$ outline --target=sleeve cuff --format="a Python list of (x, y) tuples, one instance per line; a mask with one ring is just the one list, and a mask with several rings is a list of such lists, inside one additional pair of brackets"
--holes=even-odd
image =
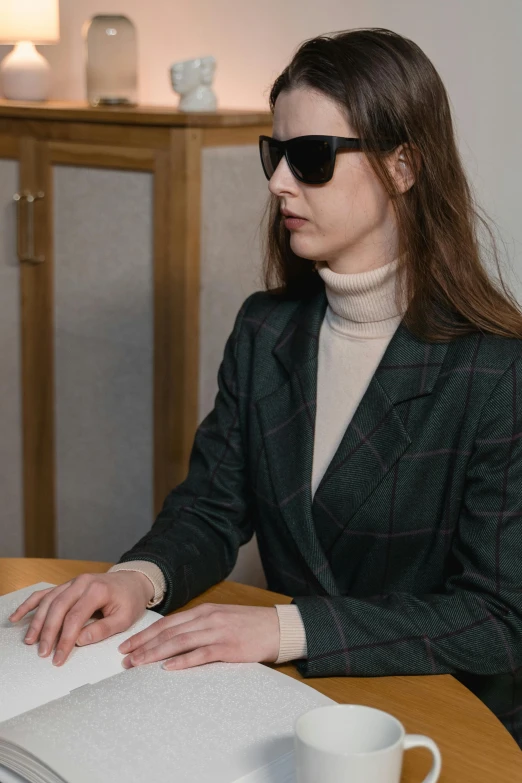
[(291, 604), (275, 605), (278, 615), (280, 627), (280, 641), (279, 654), (275, 663), (277, 664), (296, 659), (307, 657), (307, 647), (306, 634), (303, 621), (298, 607)]
[(107, 573), (125, 570), (134, 571), (138, 571), (146, 575), (151, 582), (154, 588), (154, 595), (145, 608), (151, 608), (162, 602), (166, 589), (166, 581), (162, 571), (157, 565), (148, 561), (135, 560), (117, 564), (108, 569)]

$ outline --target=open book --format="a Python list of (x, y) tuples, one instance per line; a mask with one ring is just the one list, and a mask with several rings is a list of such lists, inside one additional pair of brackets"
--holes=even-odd
[(26, 645), (23, 640), (35, 610), (13, 625), (7, 618), (33, 591), (55, 585), (43, 581), (0, 597), (0, 783), (121, 783), (173, 781), (183, 783), (290, 783), (294, 780), (293, 733), (296, 717), (315, 707), (336, 703), (305, 684), (259, 663), (213, 663), (176, 671), (162, 670), (160, 661), (125, 670), (120, 664), (124, 657), (117, 649), (120, 643), (163, 617), (150, 609), (130, 628), (97, 644), (73, 648), (66, 662), (58, 668), (52, 665), (52, 655), (40, 659), (36, 644)]

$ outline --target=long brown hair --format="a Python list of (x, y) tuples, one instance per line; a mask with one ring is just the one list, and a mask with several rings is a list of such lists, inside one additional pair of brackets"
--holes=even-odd
[[(480, 216), (457, 149), (448, 97), (442, 81), (430, 60), (414, 42), (386, 28), (358, 28), (312, 38), (301, 44), (289, 64), (273, 83), (269, 97), (272, 114), (280, 91), (301, 87), (314, 88), (338, 103), (357, 135), (363, 139), (362, 149), (393, 202), (398, 227), (399, 255), (396, 296), (399, 305), (404, 292), (410, 305), (402, 318), (406, 327), (420, 339), (437, 342), (478, 331), (522, 339), (522, 313), (513, 295), (506, 287), (501, 273), (496, 242), (487, 221)], [(299, 257), (291, 250), (288, 231), (284, 226), (277, 197), (270, 195), (263, 220), (268, 220), (268, 228), (263, 230), (263, 281), (266, 289), (281, 297), (301, 298), (314, 293), (323, 283), (310, 260)], [(398, 192), (382, 158), (389, 153), (376, 151), (381, 138), (390, 138), (406, 145), (403, 152), (416, 172), (415, 182), (403, 195)], [(481, 259), (477, 221), (488, 231), (502, 289), (489, 275)], [(416, 160), (407, 144), (418, 150)]]

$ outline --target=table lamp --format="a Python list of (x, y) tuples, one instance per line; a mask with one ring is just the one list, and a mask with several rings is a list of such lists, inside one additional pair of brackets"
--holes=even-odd
[(12, 100), (38, 101), (47, 100), (50, 83), (50, 64), (35, 48), (35, 44), (51, 44), (59, 41), (59, 0), (0, 0), (0, 43), (14, 44), (15, 48), (5, 57), (0, 65), (0, 86), (5, 97)]

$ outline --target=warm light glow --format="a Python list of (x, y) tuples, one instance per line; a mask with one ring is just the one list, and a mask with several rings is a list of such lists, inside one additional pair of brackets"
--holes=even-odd
[(43, 44), (56, 43), (59, 39), (59, 0), (0, 0), (0, 42), (14, 44), (20, 41), (30, 41), (35, 44)]

